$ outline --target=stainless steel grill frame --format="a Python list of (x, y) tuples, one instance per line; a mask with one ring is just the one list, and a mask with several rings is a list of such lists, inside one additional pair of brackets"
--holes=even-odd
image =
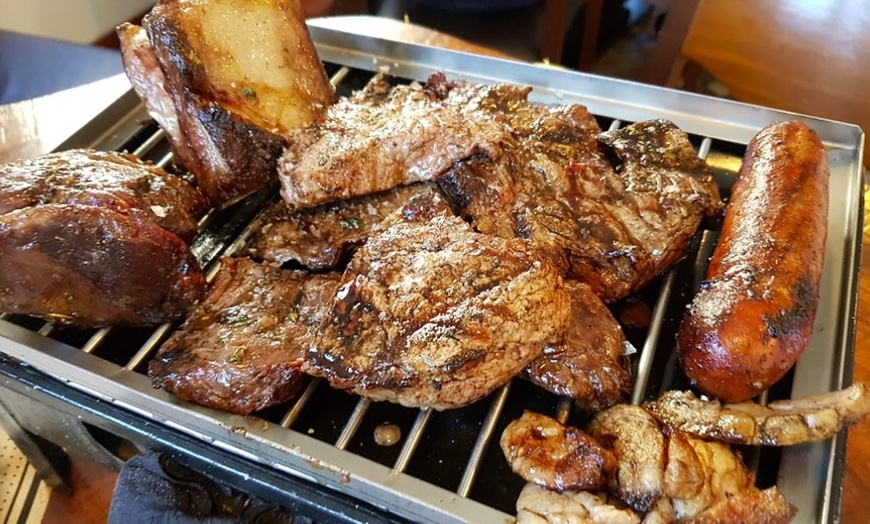
[[(165, 325), (152, 332), (123, 366), (95, 355), (112, 329), (98, 330), (77, 348), (54, 339), (51, 324), (33, 329), (0, 319), (0, 351), (92, 397), (256, 463), (334, 489), (417, 522), (497, 522), (511, 516), (472, 497), (476, 482), (501, 482), (483, 465), (513, 388), (522, 386), (508, 384), (478, 405), (479, 428), (460, 477), (448, 490), (407, 474), (434, 415), (429, 409), (416, 412), (391, 468), (347, 449), (374, 406), (359, 399), (330, 443), (289, 428), (314, 405), (326, 385), (316, 379), (269, 424), (252, 417), (245, 418), (186, 403), (161, 390), (154, 390), (140, 369), (174, 327)], [(532, 85), (534, 102), (583, 103), (594, 114), (610, 120), (612, 129), (624, 122), (666, 117), (697, 138), (701, 157), (711, 152), (731, 160), (758, 130), (773, 120), (802, 119), (815, 129), (826, 145), (831, 165), (831, 196), (828, 241), (819, 310), (810, 346), (801, 359), (784, 394), (801, 396), (843, 387), (851, 381), (861, 233), (863, 132), (854, 126), (618, 80), (355, 35), (312, 25), (311, 32), (324, 63), (339, 65), (332, 82), (339, 83), (351, 72), (384, 72), (404, 79), (423, 80), (438, 69), (451, 77), (486, 83), (503, 82)], [(655, 283), (652, 322), (636, 359), (634, 403), (650, 398), (679, 381), (671, 331), (703, 272), (717, 232), (705, 232), (697, 238), (689, 258)], [(799, 507), (798, 522), (836, 521), (843, 470), (845, 433), (830, 441), (783, 449), (774, 480), (788, 499)], [(135, 95), (128, 93), (61, 147), (93, 146), (103, 149), (121, 149), (142, 131), (147, 115)], [(262, 199), (241, 210), (238, 224), (251, 222), (238, 237), (200, 242), (197, 254), (207, 260), (239, 249), (258, 221), (250, 220)], [(138, 140), (138, 153), (146, 154), (162, 141), (162, 131)], [(726, 169), (716, 174), (726, 191), (734, 176)], [(555, 410), (564, 421), (570, 413), (570, 403), (560, 402)], [(750, 452), (746, 460), (751, 463), (760, 460)]]

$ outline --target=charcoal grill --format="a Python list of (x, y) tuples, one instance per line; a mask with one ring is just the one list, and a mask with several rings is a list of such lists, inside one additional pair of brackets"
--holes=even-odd
[[(147, 329), (68, 330), (21, 316), (4, 316), (0, 322), (0, 380), (17, 402), (40, 402), (15, 414), (32, 433), (58, 434), (50, 429), (52, 412), (69, 427), (81, 419), (143, 447), (179, 450), (192, 463), (217, 472), (246, 489), (324, 518), (358, 521), (401, 519), (422, 522), (503, 522), (511, 519), (522, 481), (510, 472), (496, 443), (501, 430), (527, 408), (581, 424), (583, 415), (571, 412), (571, 404), (517, 379), (471, 407), (441, 413), (367, 401), (330, 389), (324, 381), (311, 380), (294, 400), (245, 418), (186, 403), (165, 391), (153, 389), (145, 373), (147, 363), (176, 325)], [(313, 25), (310, 31), (340, 95), (360, 87), (376, 72), (387, 73), (395, 82), (422, 81), (439, 69), (450, 77), (485, 83), (508, 82), (533, 86), (532, 100), (540, 103), (584, 103), (606, 129), (649, 118), (669, 118), (689, 133), (701, 157), (706, 157), (727, 197), (747, 142), (761, 127), (774, 120), (801, 119), (817, 131), (826, 146), (831, 166), (829, 231), (819, 310), (809, 347), (791, 374), (769, 391), (770, 400), (818, 393), (846, 386), (851, 380), (862, 219), (861, 176), (863, 132), (855, 126), (618, 80), (356, 35)], [(651, 319), (648, 327), (628, 330), (629, 338), (638, 351), (632, 358), (635, 381), (632, 402), (655, 398), (664, 390), (688, 386), (675, 359), (674, 334), (683, 311), (700, 283), (719, 232), (710, 230), (695, 235), (688, 257), (629, 301), (649, 304)], [(798, 522), (836, 521), (838, 514), (844, 465), (845, 433), (831, 440), (779, 450), (744, 449), (744, 459), (757, 471), (759, 486), (778, 485), (788, 500), (799, 507)], [(128, 150), (164, 166), (171, 163), (171, 154), (163, 134), (149, 118), (134, 94), (129, 92), (62, 146)], [(273, 190), (252, 197), (226, 211), (207, 215), (193, 249), (213, 277), (218, 257), (243, 250), (244, 240), (258, 227), (257, 212), (276, 196)], [(393, 447), (378, 447), (371, 436), (376, 425), (394, 423), (402, 429), (402, 440)]]

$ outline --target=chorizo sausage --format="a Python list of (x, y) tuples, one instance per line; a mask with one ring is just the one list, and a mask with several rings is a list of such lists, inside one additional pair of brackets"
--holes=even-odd
[(817, 306), (827, 231), (829, 166), (821, 141), (809, 127), (799, 122), (777, 122), (764, 127), (750, 142), (728, 205), (720, 239), (714, 251), (704, 282), (687, 311), (679, 330), (678, 344), (683, 370), (702, 392), (730, 402), (748, 400), (771, 386), (793, 366), (807, 345), (812, 330)]

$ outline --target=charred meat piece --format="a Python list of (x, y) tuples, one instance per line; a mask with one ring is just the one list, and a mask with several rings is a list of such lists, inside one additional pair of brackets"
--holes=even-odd
[(558, 274), (522, 239), (505, 240), (473, 232), (462, 220), (452, 216), (437, 196), (427, 195), (417, 197), (382, 224), (354, 256), (344, 274), (331, 311), (302, 370), (328, 379), (333, 387), (347, 389), (371, 400), (388, 400), (412, 407), (455, 408), (478, 400), (506, 382), (540, 354), (545, 345), (564, 336), (570, 313), (569, 299)]
[(597, 490), (605, 484), (608, 475), (616, 464), (614, 456), (591, 437), (579, 429), (568, 427), (549, 417), (526, 410), (522, 417), (511, 422), (503, 432), (500, 441), (501, 448), (513, 471), (527, 481), (552, 489), (561, 491), (571, 489)]
[(364, 89), (332, 106), (324, 117), (309, 128), (296, 132), (278, 165), (284, 199), (293, 208), (311, 207), (321, 203), (382, 191), (404, 184), (429, 180), (448, 169), (453, 163), (481, 151), (494, 158), (500, 154), (500, 145), (506, 133), (504, 126), (479, 107), (489, 90), (485, 87), (473, 84), (448, 82), (441, 73), (435, 73), (425, 85), (414, 84), (392, 87), (377, 77)]
[[(150, 55), (138, 29), (126, 25), (119, 28), (126, 70), (136, 90), (158, 122), (166, 125), (175, 150), (187, 168), (195, 174), (201, 188), (213, 205), (226, 206), (274, 181), (277, 161), (290, 130), (306, 126), (319, 117), (333, 98), (333, 93), (309, 36), (298, 0), (268, 0), (253, 2), (238, 0), (161, 0), (142, 21), (150, 44)], [(167, 94), (175, 113), (171, 117)]]
[[(717, 187), (683, 132), (667, 121), (641, 122), (611, 133), (600, 134), (596, 122), (582, 106), (537, 106), (528, 103), (520, 93), (494, 89), (487, 109), (502, 116), (513, 134), (503, 145), (504, 154), (497, 158), (479, 155), (457, 163), (437, 180), (453, 205), (477, 230), (507, 238), (516, 236), (529, 239), (568, 277), (585, 282), (604, 302), (611, 302), (634, 292), (681, 257), (702, 220), (722, 211)], [(636, 157), (630, 154), (628, 142), (643, 150), (644, 154)]]
[(627, 342), (620, 326), (608, 309), (587, 285), (574, 281), (565, 281), (565, 288), (571, 298), (571, 320), (564, 340), (557, 344), (548, 345), (540, 356), (522, 371), (523, 377), (557, 395), (573, 398), (581, 409), (588, 412), (595, 412), (621, 402), (630, 391), (631, 383), (630, 360), (623, 354)]
[(266, 211), (262, 226), (249, 242), (248, 251), (252, 257), (272, 263), (281, 264), (293, 260), (311, 269), (317, 270), (335, 267), (347, 253), (362, 244), (374, 227), (416, 195), (429, 193), (438, 190), (427, 184), (414, 184), (375, 194), (344, 201), (322, 205), (310, 210), (292, 211), (282, 199)]
[(338, 284), (339, 274), (314, 275), (261, 265), (249, 259), (226, 259), (221, 260), (221, 268), (207, 298), (191, 315), (184, 325), (169, 338), (148, 366), (154, 385), (171, 391), (186, 400), (240, 414), (245, 414), (288, 400), (298, 388), (303, 378), (299, 369), (303, 358), (312, 341), (311, 331), (324, 317)]
[(723, 404), (716, 400), (702, 400), (689, 391), (668, 391), (659, 398), (646, 404), (645, 408), (666, 427), (702, 438), (747, 445), (784, 446), (831, 438), (844, 427), (854, 424), (870, 412), (870, 395), (866, 386), (860, 382), (845, 389), (800, 399), (775, 401), (765, 405), (749, 402)]
[(630, 509), (622, 507), (621, 501), (610, 501), (606, 494), (596, 494), (584, 491), (573, 491), (555, 492), (530, 483), (525, 485), (516, 502), (517, 524), (639, 524), (641, 520), (640, 516)]
[(188, 241), (197, 233), (197, 218), (205, 209), (206, 203), (203, 197), (185, 181), (155, 166), (127, 153), (78, 149), (49, 154), (0, 166), (0, 214), (25, 207), (47, 204), (70, 204), (103, 207), (149, 220)]
[(82, 327), (112, 325), (147, 325), (160, 324), (186, 315), (205, 291), (205, 278), (189, 248), (180, 238), (149, 221), (104, 208), (61, 204), (47, 204), (42, 206), (25, 208), (0, 215), (0, 312), (36, 315), (57, 322)]

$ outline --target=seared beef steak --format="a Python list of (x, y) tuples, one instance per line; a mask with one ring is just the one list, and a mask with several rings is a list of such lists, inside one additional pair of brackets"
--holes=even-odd
[(163, 323), (185, 315), (201, 297), (206, 287), (204, 276), (188, 247), (180, 238), (149, 221), (103, 208), (60, 204), (48, 204), (43, 206), (20, 209), (0, 216), (0, 312), (36, 315), (58, 322), (82, 327), (110, 325), (149, 325)]
[(572, 398), (581, 409), (588, 412), (595, 412), (620, 402), (630, 393), (631, 383), (630, 361), (624, 354), (624, 347), (627, 342), (620, 326), (607, 308), (587, 285), (574, 281), (565, 281), (565, 288), (571, 298), (571, 321), (564, 339), (560, 343), (548, 345), (540, 356), (522, 371), (523, 377), (555, 394)]
[(49, 154), (0, 166), (0, 214), (25, 207), (53, 203), (104, 207), (150, 220), (188, 241), (197, 233), (197, 216), (204, 212), (206, 204), (204, 198), (185, 181), (155, 166), (127, 153), (78, 149)]
[(273, 205), (266, 213), (261, 227), (248, 243), (248, 252), (252, 257), (272, 263), (282, 264), (291, 260), (315, 270), (335, 267), (346, 253), (362, 244), (373, 228), (387, 216), (405, 204), (414, 196), (438, 191), (433, 186), (426, 184), (414, 184), (379, 193), (353, 199), (322, 205), (313, 209), (294, 211), (282, 200)]
[(310, 207), (318, 204), (386, 190), (404, 184), (431, 179), (446, 170), (455, 162), (480, 151), (497, 158), (506, 132), (504, 126), (478, 107), (490, 88), (473, 84), (455, 84), (445, 81), (442, 74), (435, 74), (426, 85), (415, 84), (392, 87), (376, 77), (366, 88), (334, 104), (323, 119), (318, 120), (309, 128), (296, 131), (279, 163), (279, 174), (282, 186), (282, 196), (292, 208)]
[(318, 334), (302, 370), (328, 379), (334, 387), (352, 391), (372, 400), (387, 400), (414, 407), (456, 408), (478, 400), (509, 380), (539, 354), (545, 345), (563, 337), (570, 315), (569, 299), (556, 270), (544, 261), (525, 240), (515, 239), (506, 240), (473, 232), (464, 222), (438, 206), (438, 196), (417, 197), (380, 226), (353, 257), (343, 277), (331, 313)]
[(297, 389), (303, 377), (299, 370), (303, 357), (311, 342), (310, 332), (326, 313), (339, 281), (339, 274), (314, 275), (261, 265), (249, 259), (225, 259), (208, 296), (181, 328), (172, 335), (149, 365), (149, 373), (155, 385), (165, 388), (190, 401), (240, 414), (245, 414), (289, 399)]

